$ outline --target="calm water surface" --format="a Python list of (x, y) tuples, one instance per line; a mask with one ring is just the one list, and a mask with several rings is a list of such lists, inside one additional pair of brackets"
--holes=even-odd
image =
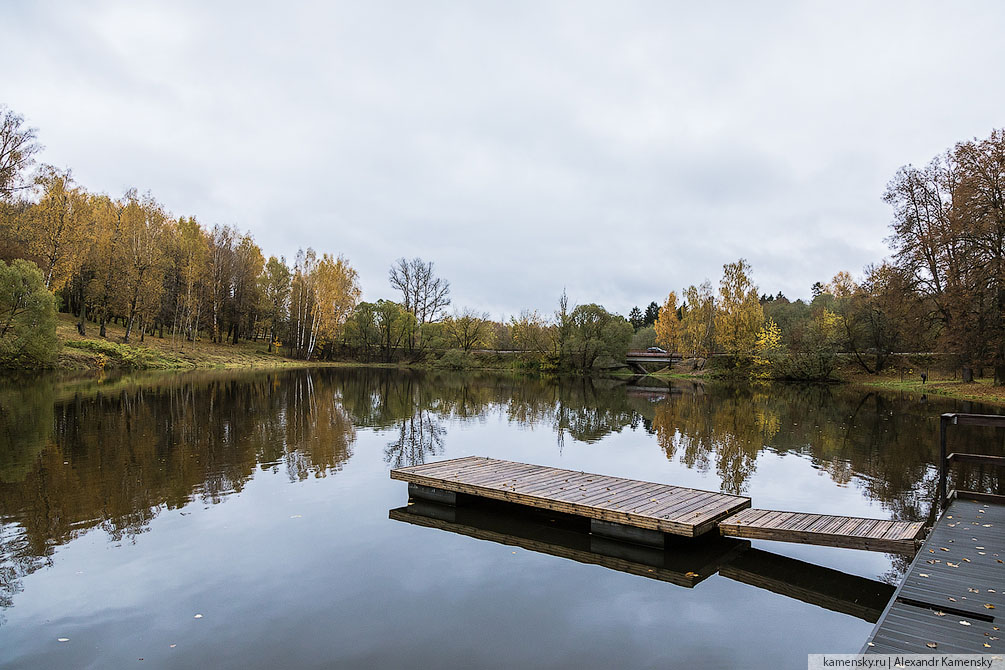
[[(590, 538), (559, 519), (523, 519), (493, 510), (415, 523), (388, 513), (407, 504), (406, 485), (389, 479), (389, 468), (466, 455), (480, 455), (750, 495), (756, 507), (913, 520), (927, 519), (934, 493), (938, 413), (983, 410), (964, 403), (830, 387), (737, 388), (683, 384), (649, 391), (610, 381), (550, 381), (479, 375), (457, 376), (378, 370), (328, 369), (77, 381), (24, 380), (0, 386), (0, 668), (215, 668), (548, 668), (805, 667), (807, 653), (858, 651), (873, 624), (855, 603), (841, 603), (846, 585), (897, 581), (907, 559), (878, 553), (754, 541), (754, 551), (712, 543), (697, 554), (683, 548), (668, 581), (651, 578), (644, 559), (629, 553), (616, 564), (591, 551)], [(1002, 436), (976, 430), (954, 438), (974, 452), (1000, 449)], [(702, 577), (691, 589), (671, 582), (693, 560)], [(967, 486), (1000, 489), (989, 473), (970, 471)]]

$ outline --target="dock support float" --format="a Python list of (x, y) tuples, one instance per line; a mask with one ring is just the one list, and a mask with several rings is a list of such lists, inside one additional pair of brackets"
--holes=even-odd
[(635, 527), (617, 523), (590, 518), (590, 529), (592, 534), (605, 537), (653, 547), (663, 548), (665, 544), (664, 532)]
[(411, 498), (416, 498), (449, 505), (456, 505), (456, 492), (446, 490), (417, 484), (409, 482), (408, 487), (408, 493)]

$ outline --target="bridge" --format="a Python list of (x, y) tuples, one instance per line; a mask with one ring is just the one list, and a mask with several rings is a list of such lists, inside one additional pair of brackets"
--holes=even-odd
[(642, 374), (647, 374), (651, 371), (643, 367), (648, 364), (658, 364), (666, 366), (672, 365), (675, 362), (682, 360), (682, 356), (677, 353), (661, 352), (651, 352), (644, 350), (628, 350), (625, 361), (628, 367)]

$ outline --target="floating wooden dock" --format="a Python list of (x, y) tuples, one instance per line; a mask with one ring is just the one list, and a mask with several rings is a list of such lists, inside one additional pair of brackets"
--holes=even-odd
[(842, 516), (777, 511), (758, 509), (746, 509), (719, 522), (721, 535), (754, 539), (762, 539), (897, 553), (914, 554), (924, 531), (924, 524), (920, 522), (903, 522)]
[(873, 653), (998, 653), (1005, 651), (1005, 532), (1005, 506), (959, 497), (950, 503), (916, 557), (886, 610), (870, 636), (863, 651)]
[(663, 546), (665, 534), (696, 538), (718, 527), (721, 535), (749, 539), (761, 539), (909, 554), (916, 551), (923, 528), (923, 523), (752, 509), (749, 498), (670, 485), (473, 456), (391, 470), (391, 478), (408, 482), (410, 496), (453, 505), (459, 493), (589, 518), (592, 532), (644, 544)]
[(663, 532), (692, 538), (713, 530), (720, 520), (750, 506), (750, 498), (662, 484), (473, 456), (392, 470), (391, 478), (408, 482), (410, 495), (450, 503), (456, 494), (466, 494), (590, 518), (594, 532), (661, 545)]

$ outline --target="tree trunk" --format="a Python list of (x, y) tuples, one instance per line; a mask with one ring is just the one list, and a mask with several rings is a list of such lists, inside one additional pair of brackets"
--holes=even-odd
[(994, 367), (994, 386), (1005, 386), (1005, 363), (996, 363)]
[(971, 366), (966, 365), (962, 367), (962, 381), (965, 383), (969, 383), (973, 382), (974, 378), (973, 374), (973, 370)]

